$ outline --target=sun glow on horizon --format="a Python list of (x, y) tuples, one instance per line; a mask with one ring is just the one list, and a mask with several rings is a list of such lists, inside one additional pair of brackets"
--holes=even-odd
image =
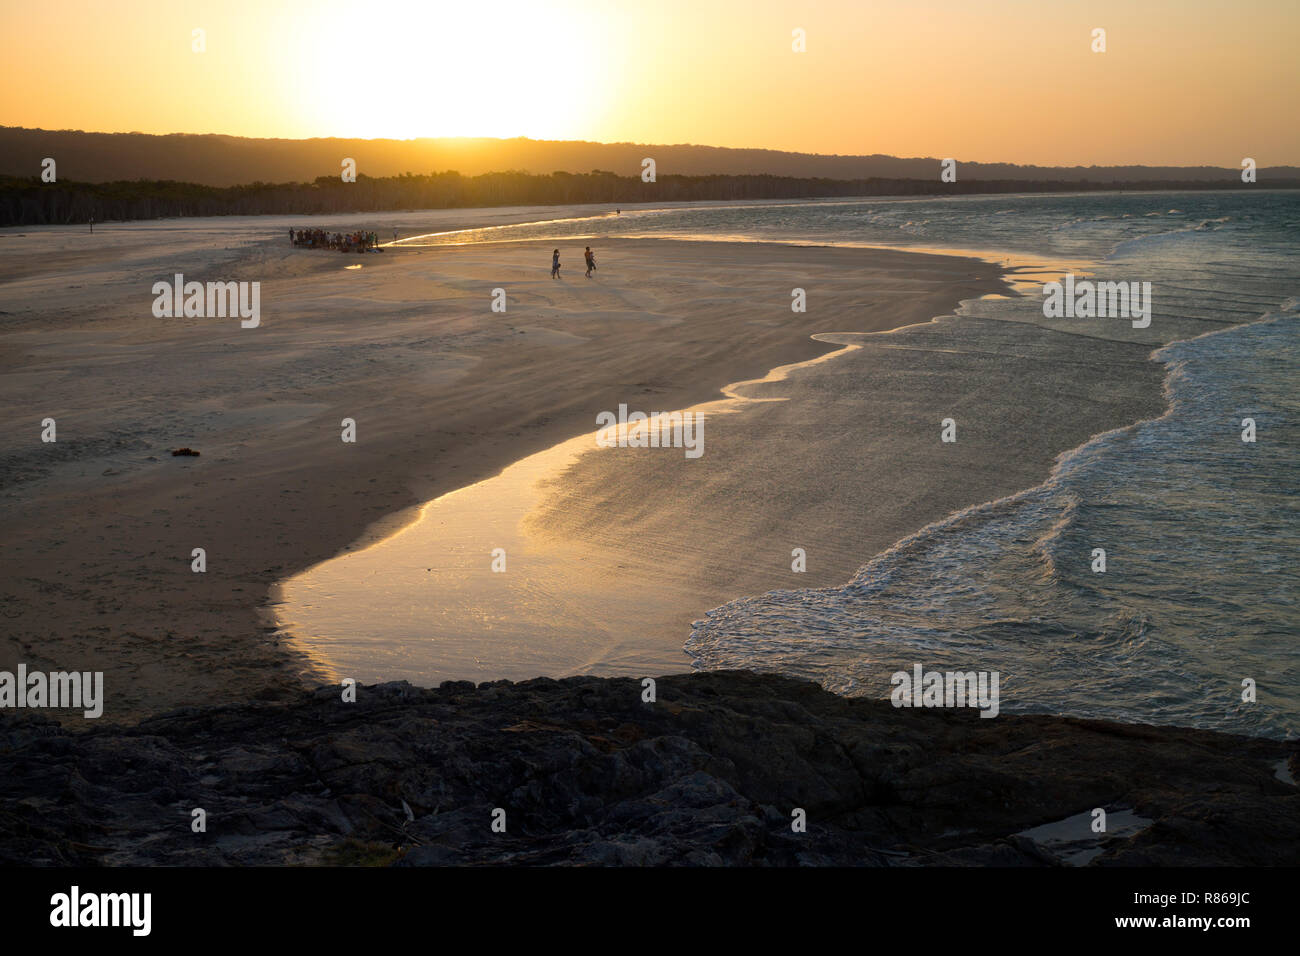
[(408, 0), (385, 3), (359, 17), (348, 0), (329, 0), (308, 22), (297, 24), (285, 55), (295, 62), (320, 64), (326, 82), (312, 73), (292, 78), (293, 109), (308, 127), (328, 129), (340, 137), (407, 139), (430, 137), (528, 137), (540, 139), (580, 139), (608, 106), (608, 63), (600, 39), (599, 7), (580, 14), (575, 4), (503, 0), (453, 6)]

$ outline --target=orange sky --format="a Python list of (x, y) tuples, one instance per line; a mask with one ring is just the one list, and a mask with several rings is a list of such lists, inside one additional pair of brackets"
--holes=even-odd
[[(747, 146), (825, 153), (872, 153), (1045, 164), (1238, 165), (1247, 155), (1266, 165), (1300, 164), (1299, 4), (1294, 0), (1036, 0), (640, 0), (380, 0), (372, 4), (346, 0), (121, 0), (50, 0), (40, 3), (0, 0), (0, 125), (115, 131), (218, 133), (273, 137), (486, 136)], [(1094, 27), (1106, 29), (1107, 52), (1091, 52)], [(793, 29), (806, 30), (806, 53), (791, 51)], [(205, 30), (206, 52), (192, 51), (192, 30)]]

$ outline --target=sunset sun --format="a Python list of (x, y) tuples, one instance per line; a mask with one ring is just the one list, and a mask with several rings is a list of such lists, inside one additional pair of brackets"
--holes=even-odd
[(292, 33), (293, 61), (304, 66), (291, 77), (290, 94), (304, 124), (342, 136), (396, 138), (482, 136), (554, 139), (577, 138), (603, 113), (611, 86), (605, 44), (590, 10), (579, 16), (569, 4), (540, 4), (516, 0), (457, 5), (409, 0), (384, 5), (358, 16), (353, 2), (324, 4)]

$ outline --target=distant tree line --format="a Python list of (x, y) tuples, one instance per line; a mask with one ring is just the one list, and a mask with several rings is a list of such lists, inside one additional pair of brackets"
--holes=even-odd
[[(0, 176), (0, 226), (79, 223), (181, 217), (271, 214), (330, 214), (442, 208), (594, 203), (617, 205), (708, 200), (803, 199), (838, 197), (909, 196), (1028, 192), (1080, 192), (1121, 189), (1142, 190), (1192, 190), (1233, 188), (1233, 183), (1199, 181), (1171, 182), (975, 180), (946, 183), (935, 180), (877, 178), (846, 180), (755, 175), (662, 175), (655, 183), (598, 169), (587, 174), (503, 172), (464, 177), (456, 171), (377, 178), (359, 175), (355, 182), (343, 182), (338, 176), (320, 177), (310, 183), (255, 183), (225, 188), (183, 182), (141, 180), (98, 183), (62, 182), (42, 183), (38, 177)], [(1270, 182), (1267, 188), (1300, 188), (1300, 180)], [(1261, 188), (1237, 183), (1238, 188)]]

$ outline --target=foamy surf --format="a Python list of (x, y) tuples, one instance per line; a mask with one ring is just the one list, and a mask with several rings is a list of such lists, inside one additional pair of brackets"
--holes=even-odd
[[(697, 667), (772, 670), (817, 680), (830, 690), (849, 695), (887, 697), (890, 674), (919, 660), (936, 669), (1000, 671), (1003, 709), (1206, 727), (1276, 737), (1294, 736), (1300, 728), (1300, 644), (1295, 641), (1295, 598), (1300, 580), (1290, 559), (1297, 549), (1295, 494), (1300, 491), (1294, 387), (1300, 319), (1290, 298), (1283, 309), (1251, 324), (1220, 330), (1162, 348), (1152, 356), (1167, 365), (1169, 409), (1163, 416), (1098, 436), (1060, 458), (1050, 478), (1039, 487), (956, 514), (910, 536), (869, 561), (845, 588), (775, 592), (718, 607), (696, 624), (687, 645)], [(1241, 441), (1241, 421), (1254, 416), (1267, 420), (1268, 443)], [(1258, 687), (1258, 702), (1242, 701), (1243, 680)], [(1098, 547), (1106, 551), (1106, 570), (1094, 570)]]

